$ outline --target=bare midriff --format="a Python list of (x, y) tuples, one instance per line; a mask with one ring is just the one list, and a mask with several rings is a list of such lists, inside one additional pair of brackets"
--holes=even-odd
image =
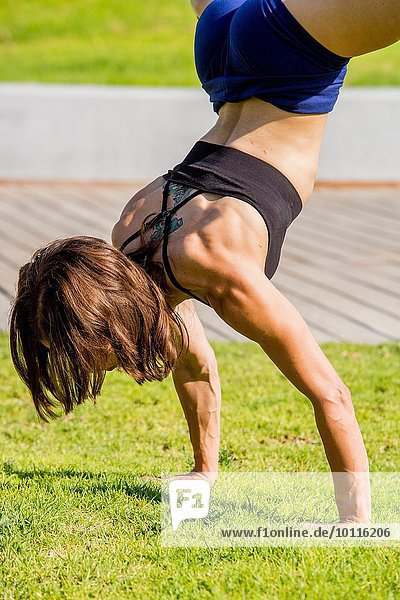
[(256, 157), (274, 166), (288, 178), (297, 190), (304, 205), (309, 199), (313, 190), (317, 172), (321, 145), (326, 124), (329, 113), (311, 115), (292, 113), (282, 110), (267, 102), (256, 98), (251, 98), (242, 102), (236, 103), (226, 103), (221, 107), (218, 120), (214, 127), (201, 138), (201, 140), (234, 148)]

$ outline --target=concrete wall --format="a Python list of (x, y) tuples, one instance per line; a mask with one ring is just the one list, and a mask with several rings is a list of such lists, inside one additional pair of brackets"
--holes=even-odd
[[(181, 88), (147, 88), (120, 86), (24, 84), (0, 84), (0, 179), (31, 179), (127, 181), (152, 178), (166, 171), (182, 159), (196, 140), (215, 123), (216, 118), (206, 95), (201, 89)], [(400, 181), (400, 88), (344, 88), (335, 109), (329, 118), (322, 149), (318, 179), (342, 181)]]

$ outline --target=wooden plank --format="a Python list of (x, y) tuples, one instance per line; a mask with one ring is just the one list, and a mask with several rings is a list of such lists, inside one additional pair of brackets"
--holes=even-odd
[(96, 220), (93, 220), (90, 228), (81, 224), (76, 213), (71, 208), (68, 214), (57, 210), (56, 206), (47, 205), (45, 202), (35, 200), (33, 209), (22, 202), (17, 203), (13, 210), (14, 214), (23, 222), (22, 215), (26, 214), (29, 218), (28, 221), (36, 226), (41, 225), (42, 231), (46, 231), (46, 237), (55, 238), (60, 238), (83, 234), (90, 235), (89, 230), (98, 236), (99, 231), (108, 234), (108, 227), (106, 228)]
[(282, 254), (281, 266), (287, 266), (290, 268), (294, 268), (301, 273), (302, 269), (307, 266), (315, 266), (318, 273), (323, 269), (335, 275), (342, 280), (344, 284), (350, 282), (354, 282), (364, 287), (368, 290), (375, 290), (391, 301), (394, 297), (397, 301), (400, 297), (400, 287), (399, 283), (395, 282), (390, 290), (387, 286), (387, 279), (380, 276), (379, 267), (358, 266), (340, 263), (336, 260), (329, 257), (314, 254), (311, 258), (309, 254), (304, 254), (297, 247), (293, 252), (287, 243)]
[(341, 341), (356, 341), (360, 343), (378, 344), (388, 340), (388, 337), (378, 332), (369, 330), (364, 327), (364, 323), (358, 323), (353, 321), (347, 316), (340, 313), (333, 313), (332, 310), (324, 305), (324, 299), (319, 295), (315, 297), (298, 289), (298, 287), (290, 278), (288, 283), (284, 276), (280, 275), (276, 283), (276, 287), (290, 300), (300, 313), (308, 325), (311, 323), (322, 323), (325, 329), (332, 333), (332, 340), (338, 339)]
[[(375, 207), (361, 205), (347, 204), (333, 199), (329, 201), (329, 214), (332, 212), (341, 211), (344, 216), (352, 218), (354, 220), (366, 222), (378, 225), (381, 229), (393, 231), (394, 233), (398, 234), (398, 227), (397, 220), (394, 213), (388, 214)], [(327, 206), (322, 203), (318, 203), (318, 207), (327, 212)], [(400, 220), (400, 210), (399, 208), (398, 217)], [(314, 214), (314, 206), (312, 210)]]
[[(318, 256), (329, 258), (344, 270), (349, 270), (365, 269), (368, 271), (379, 270), (378, 274), (384, 282), (390, 283), (397, 280), (399, 271), (398, 267), (386, 263), (386, 254), (379, 252), (379, 248), (372, 250), (368, 253), (361, 253), (351, 252), (346, 249), (344, 251), (341, 245), (336, 243), (332, 245), (329, 240), (321, 241), (320, 237), (308, 235), (308, 238), (304, 234), (298, 235), (297, 229), (286, 242), (286, 247), (292, 251), (312, 263)], [(398, 286), (396, 282), (396, 290)]]
[(92, 235), (97, 237), (101, 237), (109, 241), (110, 233), (110, 228), (105, 226), (94, 219), (92, 221), (91, 225), (86, 225), (81, 222), (79, 215), (75, 214), (71, 211), (69, 216), (60, 213), (56, 218), (53, 211), (48, 213), (46, 217), (46, 208), (42, 207), (44, 212), (40, 214), (38, 210), (36, 215), (30, 215), (30, 221), (42, 222), (42, 227), (48, 241), (52, 239), (68, 237), (78, 235)]
[[(78, 204), (74, 205), (70, 197), (59, 194), (57, 200), (57, 209), (59, 213), (67, 216), (74, 217), (77, 224), (87, 227), (92, 228), (95, 224), (99, 223), (105, 226), (109, 219), (104, 219), (101, 214), (93, 214), (93, 210), (83, 204)], [(40, 200), (44, 201), (45, 200), (50, 207), (51, 201), (43, 195)]]
[(84, 197), (78, 198), (71, 199), (71, 207), (79, 207), (82, 211), (86, 211), (93, 216), (93, 212), (95, 218), (107, 224), (109, 229), (113, 228), (114, 223), (118, 221), (123, 206), (116, 206), (112, 208), (105, 206), (102, 200), (88, 197)]
[(108, 200), (113, 206), (117, 199), (119, 204), (123, 203), (125, 205), (135, 194), (146, 186), (149, 182), (145, 182), (141, 184), (126, 184), (122, 186), (114, 187), (116, 186), (105, 186), (97, 185), (93, 186), (94, 192), (106, 200)]
[(312, 323), (312, 322), (305, 319), (310, 330), (316, 340), (320, 343), (331, 342), (335, 342), (340, 341), (340, 337), (335, 333), (329, 333), (321, 328), (321, 327)]
[(330, 219), (329, 222), (323, 222), (319, 219), (308, 216), (297, 223), (297, 230), (307, 236), (313, 236), (322, 243), (329, 243), (338, 245), (342, 248), (354, 253), (364, 255), (365, 253), (376, 254), (379, 247), (379, 253), (385, 252), (390, 257), (397, 258), (398, 254), (398, 242), (381, 236), (380, 239), (365, 232), (352, 230), (349, 226), (345, 224), (345, 218), (342, 223), (337, 219)]
[(62, 221), (54, 222), (48, 214), (42, 214), (38, 213), (38, 204), (36, 200), (26, 200), (28, 201), (13, 202), (9, 204), (3, 201), (0, 206), (0, 210), (3, 220), (13, 224), (13, 228), (21, 229), (31, 236), (40, 241), (53, 239), (63, 235), (65, 229), (65, 225)]
[(349, 197), (346, 195), (330, 194), (326, 195), (318, 194), (311, 198), (306, 207), (308, 209), (313, 209), (315, 205), (323, 206), (329, 210), (336, 208), (344, 208), (349, 205), (360, 211), (368, 210), (369, 212), (381, 214), (389, 218), (398, 219), (400, 210), (400, 199), (386, 197), (382, 198), (374, 195), (372, 199), (367, 197), (360, 197), (357, 193)]
[(2, 242), (2, 240), (0, 240), (0, 261), (13, 269), (15, 269), (19, 268), (20, 264), (15, 258), (12, 254), (8, 253), (4, 248)]
[(294, 282), (292, 278), (282, 271), (279, 274), (279, 279), (280, 285), (284, 285), (293, 292), (299, 293), (301, 290), (301, 294), (314, 304), (318, 304), (327, 309), (334, 319), (339, 316), (348, 320), (353, 327), (363, 328), (394, 341), (400, 338), (400, 320), (389, 316), (369, 307), (347, 298), (334, 291), (324, 289), (316, 284), (310, 283), (303, 278), (301, 280), (301, 284)]
[(3, 261), (1, 255), (0, 257), (1, 284), (1, 287), (10, 296), (14, 296), (15, 287), (18, 277), (18, 268), (13, 268), (7, 263)]
[(8, 330), (8, 319), (10, 308), (10, 298), (1, 291), (0, 292), (0, 331), (4, 331)]
[(348, 211), (343, 211), (339, 209), (337, 211), (329, 213), (321, 207), (308, 211), (306, 221), (317, 222), (324, 227), (331, 227), (335, 230), (346, 231), (353, 237), (362, 241), (365, 238), (369, 238), (374, 239), (380, 242), (382, 238), (382, 233), (385, 233), (384, 241), (389, 240), (398, 243), (399, 234), (394, 229), (392, 230), (388, 227), (377, 227), (377, 217), (374, 224), (370, 216), (363, 215), (361, 211), (355, 211), (356, 217)]
[(350, 214), (350, 210), (339, 210), (340, 214), (337, 213), (333, 215), (322, 209), (320, 213), (313, 211), (311, 218), (323, 223), (324, 219), (331, 224), (347, 231), (355, 233), (359, 238), (364, 237), (370, 239), (376, 239), (379, 243), (383, 235), (386, 240), (398, 242), (399, 237), (397, 229), (397, 224), (395, 220), (386, 218), (380, 220), (377, 215), (373, 224), (371, 223), (372, 215), (358, 215), (359, 211), (354, 211)]
[(312, 236), (298, 235), (298, 228), (292, 230), (286, 241), (287, 248), (298, 254), (306, 261), (313, 262), (318, 255), (327, 260), (334, 261), (341, 269), (349, 272), (352, 270), (364, 270), (364, 272), (369, 273), (383, 286), (397, 294), (398, 292), (398, 285), (397, 281), (399, 269), (385, 263), (383, 255), (378, 253), (379, 249), (367, 254), (356, 254), (355, 252), (343, 251), (340, 244), (332, 245), (322, 239), (318, 235)]
[(24, 221), (21, 219), (15, 218), (15, 213), (10, 213), (6, 208), (2, 202), (0, 205), (0, 236), (5, 238), (23, 248), (28, 249), (35, 246), (40, 243), (43, 238), (43, 233), (30, 224), (28, 218)]
[(369, 264), (368, 261), (359, 257), (350, 255), (341, 255), (336, 249), (326, 248), (322, 248), (314, 243), (308, 243), (303, 237), (298, 240), (295, 245), (288, 241), (285, 245), (283, 251), (281, 265), (285, 259), (288, 265), (301, 269), (303, 265), (314, 265), (318, 268), (326, 269), (330, 271), (335, 271), (339, 277), (349, 281), (354, 278), (359, 282), (374, 288), (380, 289), (390, 296), (398, 297), (400, 292), (400, 287), (397, 277), (398, 269), (392, 266), (384, 264), (380, 257), (374, 256), (373, 264)]
[[(65, 204), (61, 204), (62, 207), (69, 206), (74, 208), (78, 207), (86, 211), (90, 217), (94, 217), (92, 211), (95, 206), (98, 216), (102, 216), (106, 222), (108, 222), (115, 218), (120, 208), (116, 206), (113, 207), (108, 204), (105, 204), (102, 199), (96, 198), (92, 195), (87, 194), (83, 191), (79, 194), (67, 188), (64, 188), (58, 192), (57, 199), (61, 199), (65, 201)], [(52, 196), (48, 194), (41, 196), (46, 200), (52, 202)]]
[(24, 244), (23, 240), (18, 240), (10, 236), (5, 233), (0, 231), (1, 241), (1, 245), (2, 253), (7, 255), (7, 257), (11, 256), (15, 260), (17, 265), (21, 265), (21, 261), (26, 259), (20, 257), (28, 257), (31, 255), (33, 247), (28, 244)]
[(392, 317), (398, 321), (400, 307), (400, 298), (395, 298), (388, 296), (381, 291), (374, 290), (358, 283), (353, 280), (347, 281), (330, 271), (308, 265), (303, 265), (300, 271), (282, 264), (280, 270), (293, 279), (301, 282), (304, 280), (322, 289), (334, 291), (342, 296), (362, 305), (367, 306), (382, 313)]
[(124, 207), (129, 201), (133, 197), (137, 190), (132, 192), (132, 189), (129, 189), (129, 192), (121, 193), (121, 190), (110, 190), (106, 188), (103, 189), (97, 188), (90, 190), (86, 188), (84, 191), (84, 199), (92, 199), (97, 203), (103, 206), (107, 206), (114, 211), (118, 211), (121, 212)]
[(393, 189), (363, 189), (357, 188), (338, 191), (333, 189), (326, 188), (318, 190), (313, 196), (313, 199), (329, 200), (333, 198), (337, 199), (345, 203), (354, 203), (358, 202), (371, 204), (375, 207), (378, 203), (381, 204), (394, 205), (400, 201), (400, 194), (399, 190)]

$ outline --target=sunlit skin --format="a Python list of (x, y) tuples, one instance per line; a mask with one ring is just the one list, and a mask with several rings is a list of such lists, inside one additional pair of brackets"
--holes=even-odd
[[(341, 521), (368, 522), (371, 514), (367, 456), (355, 414), (350, 391), (323, 352), (298, 311), (265, 275), (264, 268), (268, 247), (268, 232), (261, 216), (252, 206), (236, 198), (204, 193), (183, 206), (176, 214), (183, 224), (170, 235), (168, 254), (173, 271), (179, 274), (179, 282), (211, 305), (215, 312), (231, 327), (259, 345), (291, 383), (312, 402), (317, 425), (332, 473), (347, 473), (344, 490), (335, 481), (335, 489)], [(328, 114), (296, 114), (287, 112), (257, 98), (250, 98), (241, 102), (224, 104), (215, 125), (200, 140), (234, 148), (267, 162), (283, 173), (297, 190), (304, 206), (308, 202), (314, 187), (320, 151)], [(190, 339), (188, 351), (173, 370), (173, 381), (187, 420), (194, 453), (195, 471), (211, 481), (217, 477), (220, 428), (221, 391), (216, 360), (190, 296), (175, 287), (166, 275), (168, 303), (184, 321)], [(341, 56), (356, 56), (391, 45), (400, 38), (400, 13), (397, 0), (353, 0), (349, 2), (338, 0), (286, 0), (287, 9), (320, 43)], [(164, 180), (160, 176), (137, 193), (126, 205), (112, 232), (112, 244), (118, 248), (142, 223), (149, 214), (158, 214), (162, 201)], [(105, 354), (102, 370), (111, 370), (118, 365), (111, 351)], [(198, 18), (211, 0), (192, 0), (192, 5)], [(135, 239), (126, 248), (126, 252), (137, 250), (141, 240)], [(153, 256), (154, 262), (162, 263), (161, 245)], [(357, 473), (363, 476), (357, 481)]]
[[(368, 473), (368, 460), (348, 388), (325, 356), (299, 313), (265, 276), (263, 271), (268, 247), (268, 233), (261, 217), (254, 208), (237, 199), (205, 193), (195, 198), (176, 214), (184, 224), (169, 237), (169, 258), (181, 284), (209, 303), (223, 320), (239, 332), (260, 345), (283, 373), (313, 404), (316, 421), (332, 472), (349, 474), (343, 495), (339, 482), (335, 482), (340, 519), (367, 523), (371, 513)], [(214, 127), (200, 139), (204, 141), (235, 148), (271, 164), (287, 177), (298, 191), (304, 207), (311, 196), (317, 172), (320, 149), (329, 114), (295, 114), (287, 112), (257, 98), (250, 98), (241, 102), (223, 104)], [(216, 362), (190, 297), (177, 288), (167, 279), (169, 304), (184, 318), (191, 340), (188, 357), (173, 372), (174, 383), (188, 422), (197, 472), (216, 475), (218, 470), (219, 416), (221, 395)], [(400, 13), (397, 0), (353, 0), (347, 3), (340, 0), (284, 0), (287, 8), (302, 26), (322, 45), (341, 56), (350, 57), (368, 53), (393, 44), (400, 38)], [(126, 206), (113, 230), (113, 243), (117, 248), (136, 230), (148, 215), (160, 211), (164, 181), (160, 177), (136, 194)], [(190, 0), (198, 18), (213, 0)], [(127, 247), (127, 251), (135, 251), (140, 243), (137, 239)], [(163, 262), (160, 247), (154, 257), (154, 262)], [(362, 482), (351, 479), (358, 473), (363, 474)]]

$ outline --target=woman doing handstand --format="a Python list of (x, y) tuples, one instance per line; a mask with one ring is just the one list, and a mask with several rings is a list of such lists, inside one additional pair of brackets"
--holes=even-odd
[(80, 237), (58, 240), (39, 250), (20, 272), (17, 295), (11, 314), (11, 352), (16, 369), (30, 389), (39, 415), (44, 419), (54, 416), (55, 399), (66, 411), (99, 393), (106, 371), (118, 366), (139, 382), (164, 379), (170, 371), (187, 420), (194, 453), (194, 472), (215, 479), (218, 468), (219, 428), (221, 393), (215, 356), (197, 316), (191, 297), (212, 307), (223, 320), (250, 340), (256, 341), (293, 385), (310, 400), (332, 473), (346, 473), (344, 486), (334, 482), (340, 520), (361, 522), (370, 520), (368, 461), (349, 390), (318, 345), (301, 315), (270, 281), (277, 268), (286, 231), (308, 200), (313, 190), (322, 139), (328, 116), (336, 102), (351, 58), (392, 44), (400, 38), (400, 13), (397, 0), (285, 0), (191, 0), (198, 20), (195, 41), (195, 56), (198, 75), (219, 117), (216, 125), (200, 139), (180, 164), (139, 191), (126, 205), (112, 232), (113, 247), (98, 238)]

